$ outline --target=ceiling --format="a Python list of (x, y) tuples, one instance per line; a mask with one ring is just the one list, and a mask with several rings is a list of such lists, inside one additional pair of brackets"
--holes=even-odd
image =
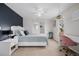
[[(73, 5), (70, 3), (6, 3), (7, 7), (8, 6), (20, 15), (24, 18), (33, 19), (50, 19), (58, 15), (59, 13), (60, 12), (61, 12), (68, 8), (69, 7)], [(34, 14), (34, 12), (35, 10), (33, 9), (38, 8), (36, 9), (40, 8), (44, 8), (43, 9), (47, 11), (40, 17)], [(60, 11), (59, 12), (59, 10), (60, 10)]]

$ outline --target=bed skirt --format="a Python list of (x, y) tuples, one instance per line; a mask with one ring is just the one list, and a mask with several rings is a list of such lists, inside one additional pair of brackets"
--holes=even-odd
[(47, 43), (45, 42), (20, 42), (19, 41), (18, 46), (47, 46)]

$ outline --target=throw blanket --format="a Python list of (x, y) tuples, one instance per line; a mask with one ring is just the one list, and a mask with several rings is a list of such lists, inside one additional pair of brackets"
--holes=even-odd
[(72, 40), (68, 37), (64, 35), (61, 35), (60, 37), (60, 41), (62, 46), (74, 46), (78, 44)]

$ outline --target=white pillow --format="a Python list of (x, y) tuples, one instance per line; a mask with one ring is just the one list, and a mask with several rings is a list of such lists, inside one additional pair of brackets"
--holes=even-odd
[(23, 27), (19, 26), (11, 26), (11, 30), (14, 32), (12, 33), (16, 35), (16, 31), (20, 31), (21, 35), (24, 36), (25, 36), (24, 29)]
[(16, 35), (16, 33), (17, 27), (15, 26), (11, 26), (11, 30), (12, 30), (14, 35)]
[(25, 36), (24, 31), (20, 30), (20, 33), (23, 35), (21, 36)]

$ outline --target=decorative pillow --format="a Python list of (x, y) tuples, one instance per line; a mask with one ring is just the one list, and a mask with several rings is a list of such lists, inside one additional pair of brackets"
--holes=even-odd
[(30, 33), (28, 31), (24, 31), (24, 34), (27, 35)]
[(22, 36), (21, 32), (19, 30), (15, 30), (15, 35), (20, 36)]
[(20, 30), (21, 35), (24, 36), (25, 36), (24, 31)]

